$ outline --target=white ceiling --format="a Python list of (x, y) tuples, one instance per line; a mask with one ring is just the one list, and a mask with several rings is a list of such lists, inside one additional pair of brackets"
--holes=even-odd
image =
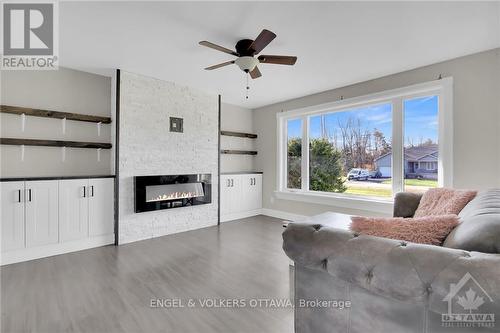
[[(500, 46), (500, 2), (419, 2), (315, 2), (204, 2), (200, 3), (172, 2), (62, 2), (60, 6), (60, 62), (62, 66), (109, 74), (114, 67), (197, 88), (222, 95), (225, 102), (249, 108), (254, 108), (406, 70)], [(212, 71), (204, 71), (204, 67), (233, 59), (229, 55), (200, 46), (197, 41), (206, 40), (231, 48), (241, 38), (255, 38), (264, 27), (274, 32), (278, 36), (261, 54), (297, 55), (298, 59), (296, 66), (260, 65), (263, 77), (251, 81), (250, 98), (245, 100), (245, 75), (234, 65)]]

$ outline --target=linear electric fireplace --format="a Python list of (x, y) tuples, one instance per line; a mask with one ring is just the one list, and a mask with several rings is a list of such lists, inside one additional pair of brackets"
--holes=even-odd
[(138, 176), (134, 177), (135, 196), (135, 213), (158, 210), (198, 205), (211, 203), (211, 174), (186, 174), (184, 175), (144, 176)]

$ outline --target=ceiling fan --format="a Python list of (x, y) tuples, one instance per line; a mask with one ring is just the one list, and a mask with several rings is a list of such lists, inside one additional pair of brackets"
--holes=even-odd
[(265, 55), (261, 55), (255, 58), (277, 35), (268, 30), (264, 29), (257, 37), (255, 40), (247, 39), (243, 39), (238, 41), (235, 46), (235, 51), (215, 44), (207, 41), (200, 41), (199, 44), (237, 57), (237, 59), (208, 67), (204, 70), (214, 70), (228, 65), (235, 64), (243, 71), (251, 76), (252, 80), (262, 76), (262, 75), (257, 66), (260, 63), (287, 65), (294, 65), (297, 59), (297, 56)]

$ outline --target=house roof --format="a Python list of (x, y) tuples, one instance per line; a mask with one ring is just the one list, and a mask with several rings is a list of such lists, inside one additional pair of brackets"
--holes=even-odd
[[(430, 144), (432, 145), (420, 146), (408, 147), (404, 149), (405, 159), (409, 161), (417, 161), (423, 159), (424, 157), (428, 157), (432, 160), (437, 160), (438, 146), (437, 144)], [(391, 154), (393, 152), (389, 152), (375, 159), (376, 161)]]

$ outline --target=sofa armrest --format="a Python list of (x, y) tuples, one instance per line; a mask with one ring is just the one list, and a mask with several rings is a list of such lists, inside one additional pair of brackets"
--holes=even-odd
[(410, 243), (389, 239), (363, 235), (356, 235), (349, 231), (311, 224), (290, 223), (283, 234), (283, 249), (296, 265), (322, 271), (334, 277), (382, 296), (404, 302), (417, 302), (427, 304), (431, 310), (437, 313), (447, 313), (447, 303), (443, 300), (450, 292), (450, 284), (458, 284), (469, 272), (497, 305), (484, 298), (486, 304), (480, 312), (496, 310), (497, 314), (500, 309), (500, 255), (479, 253), (428, 245)]
[(413, 217), (422, 197), (422, 194), (413, 193), (405, 192), (400, 192), (395, 195), (394, 202), (394, 207), (393, 216), (396, 217), (405, 217), (403, 218)]

